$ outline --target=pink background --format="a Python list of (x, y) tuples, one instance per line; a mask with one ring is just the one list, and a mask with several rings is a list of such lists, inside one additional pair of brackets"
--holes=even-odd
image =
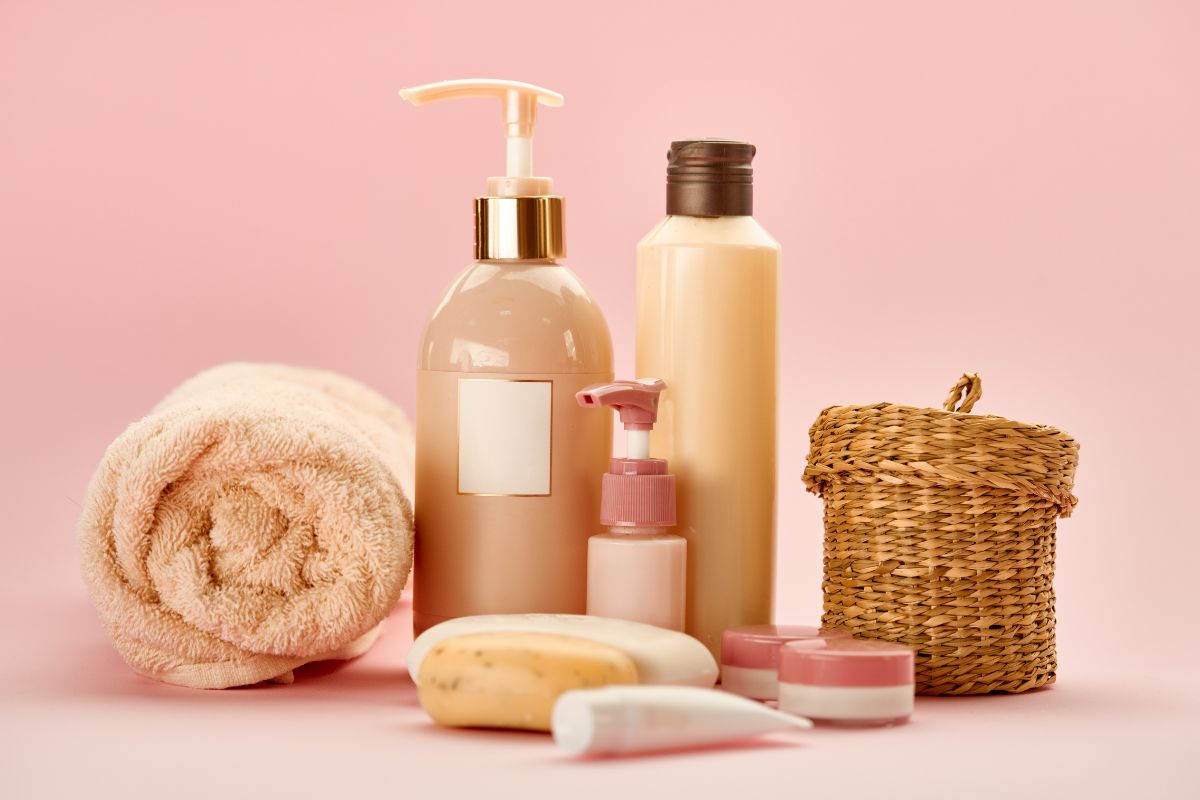
[[(0, 606), (5, 629), (0, 787), (14, 797), (101, 790), (211, 797), (211, 793), (469, 795), (466, 791), (603, 797), (638, 786), (664, 792), (828, 785), (841, 797), (884, 785), (900, 796), (1196, 795), (1196, 623), (1196, 315), (1200, 242), (1200, 9), (1190, 2), (588, 3), (75, 2), (4, 0), (0, 4), (0, 231), (4, 538)], [(800, 486), (808, 425), (824, 405), (889, 400), (935, 406), (962, 371), (980, 371), (986, 387), (978, 410), (1062, 426), (1082, 441), (1078, 513), (1059, 528), (1060, 681), (1053, 689), (1026, 696), (924, 701), (907, 729), (856, 734), (824, 733), (752, 747), (594, 765), (565, 761), (542, 737), (437, 731), (420, 714), (402, 666), (407, 637), (401, 620), (367, 658), (341, 669), (312, 669), (293, 687), (202, 693), (155, 685), (131, 675), (104, 640), (76, 573), (72, 532), (86, 482), (108, 442), (181, 379), (222, 360), (269, 360), (334, 368), (376, 386), (412, 410), (415, 348), (426, 313), (470, 256), (470, 199), (502, 165), (498, 112), (483, 102), (411, 109), (394, 94), (404, 84), (475, 75), (520, 78), (563, 91), (567, 107), (541, 114), (536, 163), (569, 199), (569, 261), (606, 309), (623, 375), (632, 370), (633, 244), (662, 214), (664, 153), (671, 138), (717, 134), (756, 142), (757, 216), (785, 245), (779, 617), (812, 622), (819, 615), (820, 503)]]

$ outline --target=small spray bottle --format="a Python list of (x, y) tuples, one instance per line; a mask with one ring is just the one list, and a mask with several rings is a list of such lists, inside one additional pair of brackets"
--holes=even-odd
[(609, 532), (593, 535), (588, 541), (587, 614), (625, 619), (681, 631), (685, 623), (686, 539), (666, 531), (676, 523), (675, 476), (667, 473), (667, 461), (649, 457), (649, 434), (657, 418), (659, 398), (666, 385), (662, 380), (646, 379), (594, 385), (575, 394), (581, 407), (609, 407), (618, 413), (626, 431), (626, 458), (612, 457), (608, 473), (603, 475), (601, 494), (601, 523), (609, 528)]

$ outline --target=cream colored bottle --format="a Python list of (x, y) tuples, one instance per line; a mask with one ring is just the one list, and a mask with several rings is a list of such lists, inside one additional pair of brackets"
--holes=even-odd
[(588, 537), (600, 530), (597, 475), (606, 469), (611, 445), (611, 419), (580, 408), (574, 395), (587, 386), (613, 380), (611, 339), (603, 314), (575, 275), (556, 260), (564, 255), (562, 198), (552, 194), (550, 179), (531, 176), (531, 141), (536, 104), (561, 105), (561, 95), (523, 83), (471, 79), (417, 87), (400, 93), (415, 104), (460, 97), (499, 97), (502, 101), (508, 148), (508, 176), (489, 179), (487, 196), (475, 199), (475, 262), (452, 284), (428, 321), (420, 351), (417, 380), (415, 513), (416, 529), (413, 612), (415, 633), (450, 618), (475, 614), (535, 612), (585, 613)]
[(776, 462), (777, 334), (781, 247), (752, 216), (752, 144), (719, 140), (690, 140), (673, 143), (668, 157), (667, 216), (639, 243), (637, 251), (637, 374), (659, 376), (672, 388), (664, 397), (650, 446), (669, 462), (677, 477), (677, 532), (688, 540), (686, 629), (719, 657), (721, 633), (729, 627), (770, 622), (773, 614)]

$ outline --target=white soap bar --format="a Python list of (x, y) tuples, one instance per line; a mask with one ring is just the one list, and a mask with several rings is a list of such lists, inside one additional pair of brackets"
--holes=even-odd
[(449, 638), (471, 634), (495, 632), (525, 632), (559, 634), (587, 639), (612, 646), (626, 653), (635, 663), (640, 683), (712, 687), (718, 677), (718, 665), (703, 643), (688, 635), (638, 622), (584, 615), (536, 614), (503, 614), (462, 617), (446, 621), (428, 629), (415, 640), (407, 655), (408, 671), (416, 683), (425, 655), (437, 644)]

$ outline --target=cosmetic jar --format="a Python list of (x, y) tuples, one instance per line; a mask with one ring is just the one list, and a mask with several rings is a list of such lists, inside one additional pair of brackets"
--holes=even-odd
[(875, 640), (831, 639), (794, 642), (783, 645), (779, 652), (779, 709), (823, 723), (864, 726), (898, 724), (906, 721), (912, 713), (914, 702), (914, 651), (906, 646)]
[(725, 630), (722, 636), (722, 650), (721, 681), (723, 689), (750, 698), (760, 700), (776, 700), (778, 695), (779, 650), (782, 644), (797, 641), (822, 641), (826, 639), (851, 638), (849, 633), (838, 629), (791, 625), (768, 625), (738, 626)]

